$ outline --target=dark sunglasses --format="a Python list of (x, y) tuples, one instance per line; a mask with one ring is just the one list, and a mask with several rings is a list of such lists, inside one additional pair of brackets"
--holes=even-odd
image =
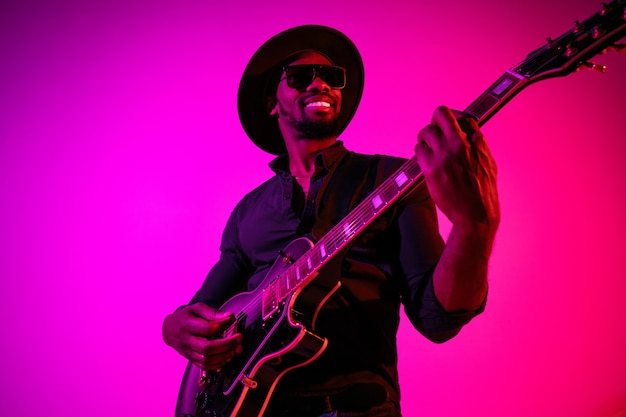
[(341, 89), (345, 87), (346, 83), (346, 69), (342, 67), (316, 64), (302, 64), (300, 65), (291, 65), (283, 68), (287, 85), (291, 88), (301, 90), (305, 89), (318, 77), (326, 83), (330, 87), (334, 89)]

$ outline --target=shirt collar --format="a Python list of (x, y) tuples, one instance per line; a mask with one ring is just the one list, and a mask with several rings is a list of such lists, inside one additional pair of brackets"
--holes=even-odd
[[(316, 171), (314, 175), (318, 175), (330, 171), (333, 166), (347, 153), (347, 150), (343, 144), (343, 141), (337, 140), (333, 145), (318, 152), (315, 156)], [(269, 164), (270, 169), (280, 176), (290, 177), (291, 175), (289, 168), (289, 159), (288, 154), (282, 154), (271, 161)]]

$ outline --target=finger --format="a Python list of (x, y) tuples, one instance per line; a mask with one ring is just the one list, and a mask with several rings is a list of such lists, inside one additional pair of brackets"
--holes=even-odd
[(428, 164), (432, 155), (432, 150), (425, 141), (418, 141), (414, 149), (419, 163), (422, 165), (422, 162)]
[(198, 337), (194, 336), (189, 339), (186, 349), (188, 355), (199, 354), (206, 357), (218, 356), (237, 351), (241, 339), (234, 336), (230, 338), (210, 340), (202, 337)]
[(190, 355), (190, 360), (194, 360), (203, 364), (206, 369), (215, 369), (223, 367), (224, 365), (233, 360), (234, 356), (243, 352), (243, 347), (241, 344), (243, 337), (239, 334), (228, 338), (211, 341), (201, 341), (202, 348), (193, 350)]
[(450, 141), (451, 140), (463, 139), (464, 133), (458, 123), (457, 118), (450, 108), (443, 106), (438, 106), (433, 113), (432, 123), (440, 128), (443, 134), (442, 139)]
[(198, 320), (191, 320), (191, 326), (190, 331), (194, 334), (206, 337), (213, 337), (223, 332), (231, 326), (236, 321), (233, 313), (220, 311), (201, 303), (198, 303), (191, 306), (192, 317), (196, 317)]
[(469, 114), (453, 109), (449, 109), (452, 114), (459, 124), (462, 130), (467, 133), (469, 131), (475, 131), (479, 129), (477, 121), (474, 117)]
[(185, 328), (190, 335), (195, 336), (201, 337), (205, 339), (209, 339), (213, 338), (217, 336), (219, 332), (220, 324), (213, 321), (208, 321), (203, 318), (191, 315), (185, 323)]
[(427, 147), (423, 150), (429, 150), (436, 153), (440, 151), (443, 133), (438, 126), (433, 124), (429, 124), (422, 128), (418, 134), (418, 145)]
[(223, 368), (234, 359), (234, 353), (229, 355), (211, 356), (208, 357), (196, 352), (194, 352), (188, 359), (198, 366), (201, 369), (209, 371), (214, 370), (218, 370)]
[(464, 116), (456, 119), (460, 129), (464, 132), (469, 143), (473, 145), (477, 143), (480, 139), (484, 138), (479, 128), (477, 121), (473, 117)]
[(234, 318), (234, 314), (231, 312), (224, 312), (209, 306), (203, 303), (196, 303), (191, 306), (193, 313), (207, 320), (225, 320)]
[(202, 340), (200, 348), (196, 350), (200, 352), (207, 356), (224, 354), (222, 353), (233, 351), (237, 351), (243, 340), (243, 336), (240, 334), (235, 334), (235, 335), (227, 337), (221, 339), (217, 339), (208, 341), (205, 339)]

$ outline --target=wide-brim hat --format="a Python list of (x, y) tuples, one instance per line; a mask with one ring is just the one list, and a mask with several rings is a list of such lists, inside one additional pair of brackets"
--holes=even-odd
[(342, 33), (332, 28), (318, 25), (303, 25), (286, 30), (276, 35), (263, 44), (252, 57), (245, 69), (239, 86), (238, 97), (238, 110), (241, 123), (246, 133), (259, 148), (271, 154), (278, 155), (287, 151), (275, 117), (270, 116), (268, 109), (268, 96), (274, 96), (275, 91), (269, 91), (276, 86), (278, 73), (288, 58), (299, 52), (311, 50), (327, 56), (334, 65), (346, 68), (346, 85), (342, 90), (342, 104), (338, 119), (338, 135), (345, 129), (355, 113), (362, 95), (364, 80), (364, 70), (361, 56), (353, 42)]

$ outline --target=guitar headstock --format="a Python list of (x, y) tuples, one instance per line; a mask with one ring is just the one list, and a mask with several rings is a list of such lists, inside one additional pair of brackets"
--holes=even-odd
[(602, 53), (608, 48), (614, 47), (624, 51), (624, 45), (616, 46), (617, 42), (626, 35), (626, 0), (615, 0), (609, 3), (603, 3), (602, 10), (583, 22), (575, 21), (574, 28), (555, 39), (547, 39), (546, 45), (529, 54), (525, 60), (511, 70), (531, 81), (552, 77), (563, 76), (575, 71), (584, 66), (604, 72), (604, 67), (588, 62), (593, 57)]

